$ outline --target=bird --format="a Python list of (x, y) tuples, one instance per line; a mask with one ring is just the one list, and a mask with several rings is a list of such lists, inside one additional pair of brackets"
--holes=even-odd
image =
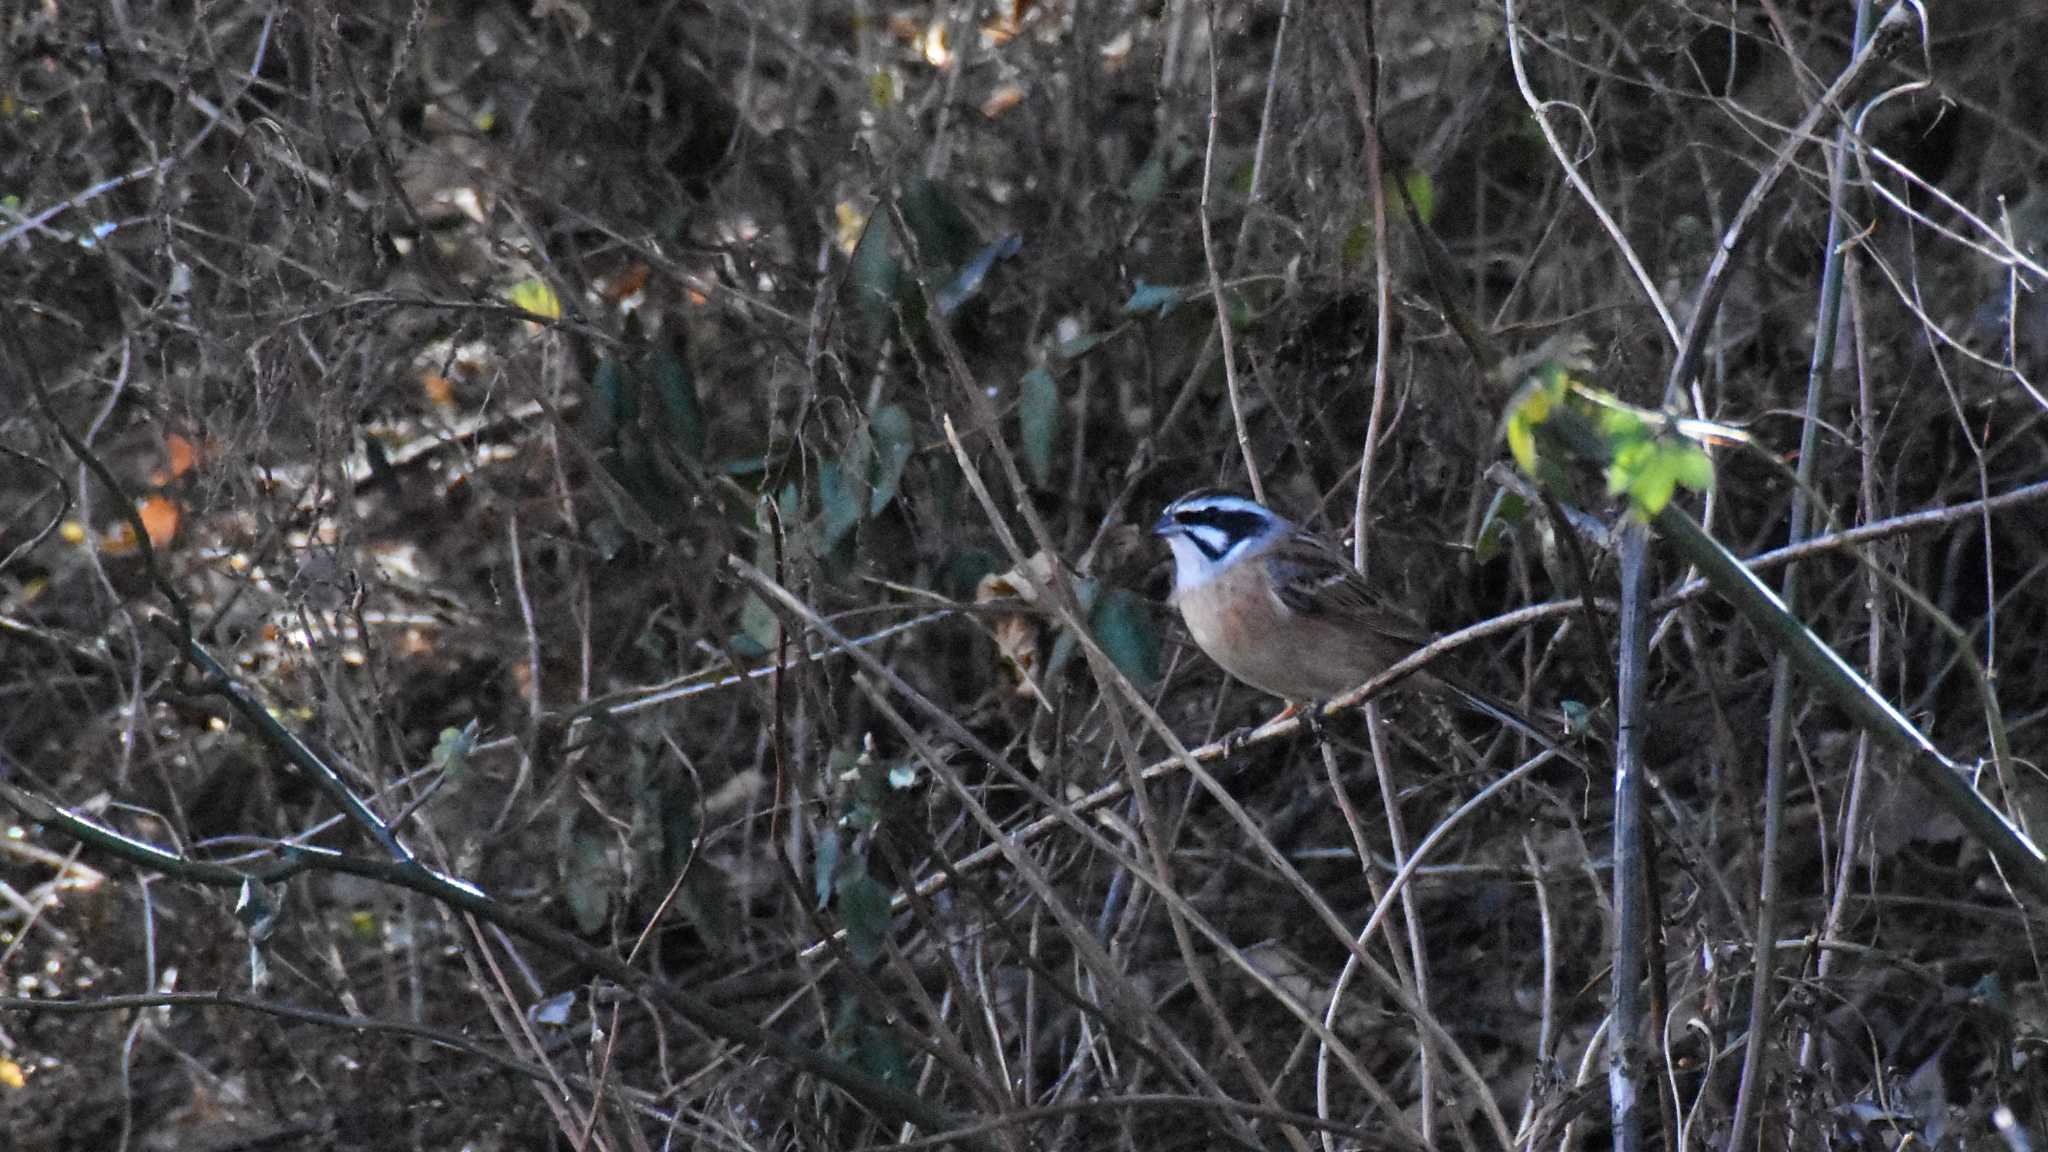
[(1168, 544), (1175, 564), (1171, 597), (1197, 646), (1227, 673), (1250, 686), (1294, 704), (1326, 701), (1360, 686), (1430, 641), (1429, 629), (1411, 615), (1382, 598), (1331, 544), (1262, 504), (1225, 490), (1199, 489), (1169, 502), (1150, 531)]
[[(1198, 647), (1232, 677), (1287, 702), (1319, 739), (1323, 704), (1366, 683), (1430, 642), (1432, 632), (1416, 617), (1382, 597), (1332, 544), (1257, 501), (1224, 490), (1198, 489), (1170, 502), (1150, 531), (1168, 544), (1176, 564), (1171, 598)], [(1417, 671), (1408, 682), (1485, 714), (1577, 763), (1516, 707), (1433, 671)]]

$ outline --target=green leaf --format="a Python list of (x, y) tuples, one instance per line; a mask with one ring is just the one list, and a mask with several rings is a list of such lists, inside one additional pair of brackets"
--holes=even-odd
[(870, 430), (876, 449), (869, 462), (869, 486), (868, 516), (872, 516), (882, 511), (896, 496), (905, 467), (914, 449), (913, 430), (909, 414), (900, 405), (888, 404), (877, 408), (870, 418)]
[(1122, 672), (1141, 688), (1149, 687), (1158, 680), (1160, 643), (1156, 627), (1143, 599), (1127, 589), (1110, 588), (1099, 596), (1089, 614), (1089, 627), (1106, 653)]
[(917, 178), (905, 188), (900, 203), (904, 220), (917, 239), (921, 256), (930, 270), (961, 268), (968, 263), (981, 243), (977, 230), (957, 204), (953, 191), (943, 183), (927, 178)]
[(1535, 430), (1548, 420), (1554, 402), (1541, 384), (1532, 384), (1524, 388), (1510, 407), (1506, 433), (1511, 453), (1522, 471), (1533, 477), (1538, 475), (1538, 459)]
[(664, 777), (656, 798), (660, 823), (660, 855), (658, 863), (665, 874), (672, 875), (681, 871), (695, 860), (701, 830), (699, 820), (700, 794), (693, 775), (685, 772)]
[(1060, 343), (1053, 348), (1053, 354), (1062, 361), (1071, 361), (1077, 359), (1118, 334), (1118, 329), (1102, 332), (1086, 333)]
[(853, 255), (850, 272), (853, 283), (856, 306), (866, 321), (871, 337), (886, 332), (893, 321), (893, 307), (900, 287), (902, 276), (900, 265), (891, 250), (892, 229), (885, 215), (878, 213), (869, 222)]
[(630, 424), (633, 416), (634, 402), (624, 369), (616, 358), (608, 357), (600, 361), (592, 376), (591, 385), (598, 402), (598, 407), (609, 427), (611, 444), (616, 449), (620, 439), (620, 430)]
[(1168, 157), (1165, 149), (1156, 146), (1127, 184), (1125, 193), (1133, 209), (1143, 209), (1156, 201), (1163, 193), (1169, 173)]
[(984, 246), (967, 260), (956, 275), (934, 294), (940, 315), (950, 315), (977, 293), (996, 262), (1021, 250), (1022, 236), (1015, 232), (1006, 234), (993, 243)]
[(1057, 385), (1050, 371), (1042, 365), (1027, 372), (1020, 381), (1019, 424), (1025, 462), (1033, 483), (1042, 488), (1051, 486), (1054, 445), (1058, 434), (1061, 413)]
[(1640, 472), (1636, 481), (1630, 488), (1632, 504), (1639, 515), (1646, 521), (1653, 517), (1667, 505), (1675, 490), (1677, 470), (1670, 455), (1659, 453), (1653, 455)]
[(1341, 249), (1341, 266), (1347, 268), (1360, 267), (1370, 251), (1373, 232), (1370, 219), (1362, 214), (1345, 233)]
[(1632, 408), (1613, 406), (1602, 406), (1599, 410), (1598, 426), (1603, 437), (1618, 446), (1644, 437), (1648, 434), (1646, 422), (1641, 414)]
[(869, 875), (864, 862), (856, 860), (843, 870), (836, 883), (838, 911), (846, 929), (848, 944), (856, 963), (870, 965), (880, 956), (889, 928), (889, 897), (883, 886)]
[(1712, 488), (1714, 480), (1714, 467), (1712, 459), (1706, 451), (1693, 444), (1687, 443), (1683, 448), (1676, 475), (1679, 484), (1691, 491), (1703, 494)]
[(1178, 287), (1151, 284), (1140, 278), (1132, 294), (1123, 305), (1122, 310), (1125, 315), (1135, 315), (1156, 311), (1162, 318), (1186, 298), (1190, 290)]
[(890, 1029), (872, 1024), (863, 1024), (857, 1029), (852, 1056), (852, 1063), (855, 1067), (884, 1082), (898, 1086), (908, 1086), (911, 1081), (911, 1068), (904, 1045)]
[(701, 461), (704, 449), (704, 414), (693, 382), (682, 358), (668, 348), (655, 351), (653, 359), (653, 370), (668, 435), (673, 446), (692, 461)]
[(1479, 564), (1486, 564), (1499, 554), (1506, 536), (1515, 527), (1525, 522), (1529, 514), (1529, 505), (1521, 496), (1507, 489), (1497, 489), (1482, 520), (1474, 545), (1474, 557)]
[[(749, 592), (742, 604), (740, 621), (741, 633), (732, 640), (737, 655), (757, 658), (774, 651), (777, 643), (779, 620), (775, 613), (757, 593)], [(775, 568), (774, 518), (764, 497), (757, 506), (754, 564), (763, 571), (773, 573)], [(794, 484), (785, 485), (778, 499), (782, 524), (794, 527), (797, 493)]]
[(820, 834), (814, 859), (814, 888), (818, 909), (822, 911), (827, 907), (832, 893), (842, 850), (840, 835), (837, 829), (828, 827)]
[(846, 456), (823, 462), (818, 471), (819, 499), (822, 507), (821, 552), (830, 554), (862, 519), (866, 504), (857, 475), (865, 472), (866, 453), (856, 448), (865, 441), (857, 435)]
[(563, 895), (580, 934), (591, 935), (602, 929), (606, 921), (615, 880), (604, 837), (593, 828), (579, 827), (572, 831), (563, 856)]
[(1226, 317), (1232, 330), (1237, 331), (1248, 329), (1253, 324), (1253, 315), (1250, 303), (1239, 293), (1225, 290), (1224, 295)]
[(1413, 203), (1417, 214), (1424, 225), (1430, 224), (1434, 217), (1435, 202), (1433, 181), (1427, 172), (1417, 169), (1412, 169), (1403, 176), (1403, 184), (1409, 200)]
[(469, 753), (477, 748), (477, 721), (472, 720), (462, 728), (442, 728), (439, 739), (434, 741), (434, 752), (426, 764), (429, 772), (444, 776), (450, 788), (461, 784), (469, 768)]
[(1653, 444), (1647, 440), (1624, 443), (1614, 447), (1607, 470), (1607, 493), (1610, 497), (1632, 492), (1641, 481), (1645, 470), (1649, 466), (1655, 451)]
[(559, 299), (553, 289), (540, 279), (527, 279), (514, 284), (508, 292), (511, 303), (522, 310), (540, 318), (556, 320), (561, 317), (562, 311)]
[(936, 583), (938, 592), (950, 598), (964, 600), (972, 597), (981, 579), (1000, 570), (1002, 566), (999, 558), (991, 549), (969, 546), (952, 551), (939, 571)]

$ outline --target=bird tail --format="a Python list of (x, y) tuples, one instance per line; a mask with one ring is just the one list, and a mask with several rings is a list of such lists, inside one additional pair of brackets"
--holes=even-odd
[(1592, 773), (1592, 767), (1574, 752), (1564, 747), (1525, 712), (1501, 699), (1443, 678), (1439, 675), (1438, 680), (1452, 697), (1478, 713), (1489, 717), (1525, 736), (1560, 759), (1586, 773)]

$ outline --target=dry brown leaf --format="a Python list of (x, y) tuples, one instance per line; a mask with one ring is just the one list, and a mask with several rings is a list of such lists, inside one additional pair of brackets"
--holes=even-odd
[[(1034, 682), (1042, 661), (1041, 630), (1036, 616), (1025, 611), (998, 615), (992, 623), (992, 632), (1004, 666), (1017, 680), (1013, 691), (1030, 700), (1040, 697)], [(1030, 558), (1021, 573), (1016, 569), (983, 577), (976, 588), (975, 603), (983, 604), (1004, 600), (1018, 600), (1028, 603), (1037, 603), (1037, 590), (1049, 581), (1055, 560), (1042, 551)]]
[(993, 92), (981, 103), (980, 110), (984, 117), (993, 119), (1021, 103), (1024, 97), (1024, 90), (1021, 85), (1014, 83), (1004, 83)]

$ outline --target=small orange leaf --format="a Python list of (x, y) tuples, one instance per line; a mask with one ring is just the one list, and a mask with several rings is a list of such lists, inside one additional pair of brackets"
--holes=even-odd
[(137, 539), (130, 523), (125, 519), (116, 522), (109, 527), (103, 535), (100, 542), (100, 549), (106, 555), (115, 557), (130, 556), (138, 550)]
[(177, 535), (182, 511), (175, 502), (163, 496), (151, 496), (142, 501), (139, 508), (139, 514), (152, 545), (159, 548), (167, 546)]
[(198, 464), (199, 448), (188, 438), (175, 432), (166, 435), (165, 449), (166, 469), (169, 479), (175, 479), (188, 473)]
[(445, 376), (429, 373), (422, 378), (423, 391), (430, 403), (441, 408), (453, 407), (454, 401), (453, 382)]
[(612, 304), (619, 304), (642, 293), (652, 271), (649, 265), (636, 262), (611, 280), (603, 289), (603, 294)]

